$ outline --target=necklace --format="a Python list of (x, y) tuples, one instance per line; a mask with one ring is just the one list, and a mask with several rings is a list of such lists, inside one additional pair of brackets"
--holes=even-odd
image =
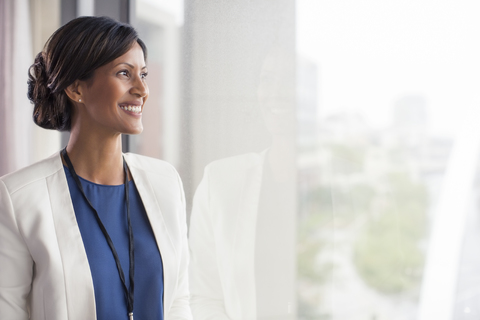
[(127, 300), (128, 319), (133, 320), (134, 290), (134, 269), (135, 265), (134, 260), (134, 239), (130, 216), (129, 194), (128, 173), (128, 169), (124, 158), (123, 160), (123, 166), (125, 177), (124, 181), (125, 191), (125, 198), (127, 210), (128, 231), (129, 237), (129, 269), (130, 285), (128, 289), (127, 287), (124, 274), (117, 252), (111, 239), (97, 212), (84, 192), (83, 187), (78, 176), (75, 171), (73, 165), (70, 160), (65, 147), (61, 152), (61, 154), (65, 161), (76, 184), (87, 203), (93, 211), (99, 226), (102, 231), (114, 257), (119, 275), (124, 289)]

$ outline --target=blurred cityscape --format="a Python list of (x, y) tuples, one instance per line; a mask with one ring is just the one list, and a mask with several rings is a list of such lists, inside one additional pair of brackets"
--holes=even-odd
[(319, 68), (312, 62), (304, 58), (299, 58), (297, 73), (298, 113), (298, 194), (299, 216), (298, 241), (298, 306), (300, 319), (340, 319), (344, 320), (373, 319), (416, 319), (433, 206), (439, 190), (453, 144), (453, 140), (431, 136), (427, 132), (427, 100), (420, 94), (405, 95), (386, 108), (392, 108), (391, 126), (381, 130), (374, 130), (359, 112), (338, 112), (317, 121)]

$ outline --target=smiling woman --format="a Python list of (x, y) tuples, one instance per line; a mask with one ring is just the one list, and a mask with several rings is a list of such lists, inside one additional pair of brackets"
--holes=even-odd
[(148, 320), (173, 319), (191, 319), (187, 273), (188, 250), (186, 238), (185, 200), (181, 181), (175, 169), (166, 162), (133, 154), (122, 154), (121, 134), (139, 134), (143, 131), (142, 114), (149, 92), (147, 84), (146, 47), (132, 27), (105, 17), (82, 17), (71, 21), (56, 31), (36, 58), (29, 72), (28, 97), (34, 105), (33, 117), (35, 123), (44, 128), (70, 132), (68, 147), (51, 157), (28, 167), (0, 178), (0, 302), (0, 319), (98, 320), (138, 318)]

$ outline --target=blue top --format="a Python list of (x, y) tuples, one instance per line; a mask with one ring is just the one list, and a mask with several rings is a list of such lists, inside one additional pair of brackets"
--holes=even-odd
[[(91, 270), (95, 294), (97, 320), (128, 320), (126, 295), (110, 248), (98, 224), (93, 211), (85, 200), (77, 186), (68, 168), (64, 166), (68, 184), (74, 209)], [(132, 179), (129, 183), (130, 210), (132, 227), (134, 236), (135, 264), (134, 318), (144, 320), (163, 320), (163, 294), (164, 288), (162, 259), (151, 227), (139, 194)], [(112, 240), (119, 257), (124, 273), (127, 286), (129, 288), (129, 267), (128, 224), (126, 215), (125, 192), (124, 185), (113, 186), (96, 184), (79, 177), (85, 193), (100, 217)]]

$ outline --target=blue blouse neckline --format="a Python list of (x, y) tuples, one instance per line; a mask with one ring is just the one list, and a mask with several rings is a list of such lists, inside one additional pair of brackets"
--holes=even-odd
[[(88, 180), (82, 177), (77, 175), (81, 181), (85, 182), (88, 184), (95, 186), (102, 187), (113, 188), (124, 187), (124, 185), (123, 183), (119, 185), (111, 185), (99, 184)], [(68, 172), (71, 176), (71, 173), (68, 167), (64, 165), (63, 166), (65, 171), (69, 171)], [(133, 183), (133, 179), (132, 179), (127, 183), (131, 184)]]

